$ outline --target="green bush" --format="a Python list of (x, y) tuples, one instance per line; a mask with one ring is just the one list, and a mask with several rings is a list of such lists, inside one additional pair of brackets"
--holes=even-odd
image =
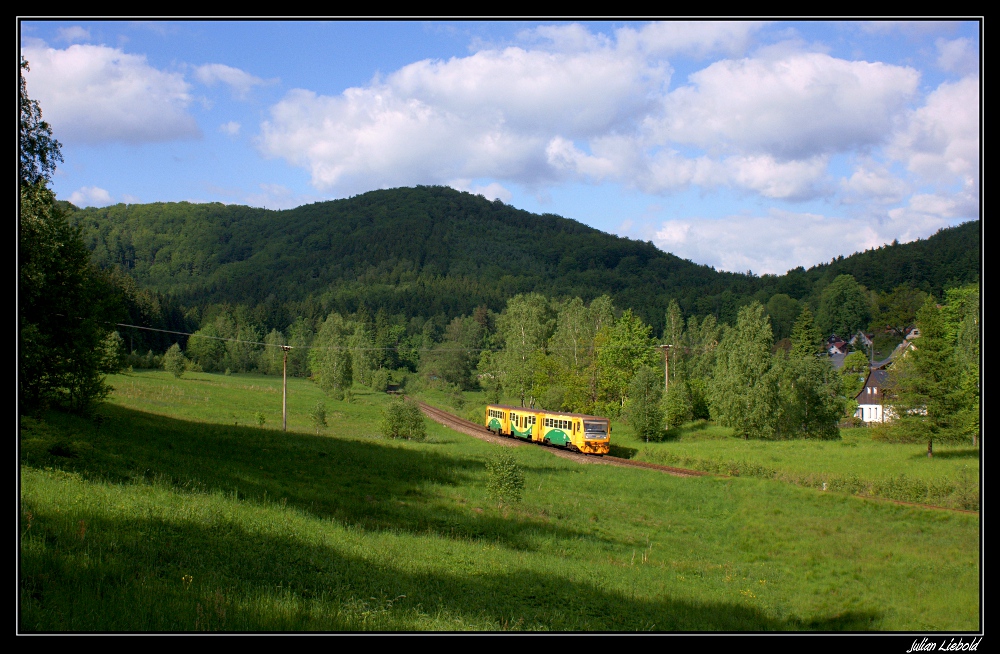
[(185, 371), (187, 364), (187, 360), (184, 356), (178, 344), (174, 343), (167, 351), (163, 357), (163, 369), (173, 374), (175, 378), (180, 378)]
[(376, 392), (386, 392), (386, 391), (391, 380), (389, 371), (383, 368), (375, 371), (372, 375), (372, 379), (371, 388)]
[(379, 427), (381, 434), (389, 438), (404, 438), (410, 440), (423, 440), (426, 436), (426, 428), (423, 416), (417, 404), (411, 400), (402, 398), (393, 398), (384, 407)]
[(326, 429), (328, 426), (326, 418), (326, 408), (324, 402), (321, 401), (316, 403), (316, 404), (310, 413), (310, 417), (317, 434), (319, 434), (321, 430)]
[(487, 489), (490, 497), (501, 507), (521, 501), (525, 480), (524, 475), (514, 458), (509, 452), (501, 451), (489, 457), (486, 464), (488, 474)]
[(877, 442), (898, 443), (916, 443), (927, 442), (930, 432), (930, 427), (920, 418), (905, 417), (905, 418), (876, 424), (872, 428), (872, 440)]

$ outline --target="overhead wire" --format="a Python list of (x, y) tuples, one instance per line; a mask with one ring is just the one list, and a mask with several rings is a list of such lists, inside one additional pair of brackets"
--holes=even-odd
[[(204, 338), (222, 341), (269, 347), (297, 349), (317, 349), (371, 351), (394, 351), (405, 350), (421, 352), (433, 351), (438, 352), (480, 352), (484, 351), (499, 352), (501, 348), (430, 348), (422, 347), (414, 348), (403, 346), (387, 346), (383, 347), (371, 346), (326, 346), (304, 345), (295, 346), (225, 337), (163, 329), (122, 323), (113, 323), (107, 322), (106, 324), (122, 327), (199, 338)], [(550, 350), (571, 350), (576, 348), (569, 346), (551, 346), (543, 349)], [(653, 349), (661, 349), (662, 345), (648, 345)], [(614, 346), (604, 345), (599, 349), (606, 349)], [(624, 348), (629, 346), (619, 346)]]

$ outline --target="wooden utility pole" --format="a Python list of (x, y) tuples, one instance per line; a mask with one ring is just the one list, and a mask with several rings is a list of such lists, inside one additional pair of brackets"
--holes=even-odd
[(287, 431), (287, 354), (291, 347), (287, 345), (282, 345), (281, 347), (283, 351), (283, 390), (282, 407), (283, 431)]

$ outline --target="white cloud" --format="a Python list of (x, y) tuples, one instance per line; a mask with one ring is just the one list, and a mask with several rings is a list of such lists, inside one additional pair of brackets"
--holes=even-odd
[(769, 155), (747, 155), (728, 158), (724, 163), (729, 172), (729, 177), (736, 186), (755, 191), (766, 198), (797, 200), (812, 199), (823, 191), (817, 186), (826, 176), (828, 157), (816, 156), (807, 159), (781, 162)]
[(918, 194), (911, 197), (907, 207), (890, 210), (889, 215), (895, 219), (911, 221), (920, 224), (931, 222), (952, 221), (956, 219), (967, 220), (978, 218), (978, 196), (965, 192), (944, 194)]
[(652, 239), (656, 245), (683, 258), (714, 266), (718, 269), (739, 272), (751, 270), (758, 274), (781, 274), (800, 265), (808, 268), (842, 254), (862, 251), (890, 243), (895, 239), (904, 242), (926, 237), (955, 222), (935, 215), (906, 211), (848, 218), (837, 218), (811, 213), (797, 213), (772, 210), (765, 216), (731, 216), (720, 219), (698, 219), (665, 221)]
[(614, 176), (621, 171), (621, 162), (608, 157), (588, 155), (582, 151), (571, 141), (560, 136), (556, 136), (550, 140), (546, 148), (546, 160), (554, 168), (572, 171), (577, 174), (595, 181), (600, 181)]
[[(941, 86), (918, 109), (920, 73), (911, 67), (836, 58), (794, 38), (756, 48), (751, 56), (717, 61), (696, 72), (679, 88), (669, 89), (672, 69), (663, 57), (724, 55), (738, 57), (755, 45), (760, 23), (669, 22), (616, 30), (611, 38), (578, 24), (542, 26), (519, 34), (521, 47), (493, 48), (449, 60), (422, 60), (337, 95), (321, 95), (305, 89), (292, 89), (271, 110), (257, 143), (261, 152), (309, 170), (314, 188), (343, 194), (381, 187), (474, 180), (506, 186), (515, 183), (542, 199), (548, 186), (571, 180), (594, 184), (611, 183), (660, 195), (697, 186), (707, 194), (723, 186), (767, 199), (794, 202), (826, 197), (835, 205), (880, 206), (904, 203), (917, 175), (925, 181), (947, 179), (971, 193), (978, 188), (978, 177), (968, 172), (978, 156), (978, 136), (970, 136), (967, 118), (979, 119), (964, 82)], [(835, 156), (846, 153), (861, 162), (847, 179), (835, 179), (829, 168)], [(959, 67), (962, 43), (938, 41), (943, 63)], [(957, 125), (941, 125), (954, 102), (966, 103)], [(873, 29), (910, 29), (905, 25)]]
[(102, 46), (76, 44), (62, 50), (42, 46), (24, 47), (21, 51), (32, 66), (27, 78), (30, 95), (41, 103), (46, 120), (52, 125), (55, 136), (61, 141), (87, 143), (122, 142), (133, 143), (191, 138), (200, 135), (195, 119), (186, 112), (190, 101), (189, 86), (181, 74), (165, 72), (149, 66), (144, 56), (128, 54), (119, 49)]
[(546, 148), (547, 160), (552, 167), (592, 181), (617, 181), (650, 193), (659, 193), (682, 189), (691, 185), (710, 187), (726, 186), (755, 192), (771, 199), (803, 200), (815, 197), (826, 189), (828, 157), (816, 156), (803, 160), (781, 161), (769, 155), (742, 155), (716, 159), (705, 156), (685, 157), (672, 150), (661, 151), (651, 156), (643, 150), (640, 140), (612, 137), (593, 140), (591, 147), (593, 154), (587, 154), (566, 139), (559, 137), (553, 138)]
[(57, 31), (57, 40), (63, 41), (68, 43), (72, 43), (82, 41), (87, 41), (91, 39), (90, 31), (80, 26), (70, 26), (72, 27), (60, 28)]
[(979, 78), (968, 77), (954, 83), (945, 82), (929, 95), (924, 106), (912, 112), (906, 127), (894, 140), (891, 151), (913, 171), (929, 179), (944, 181), (953, 176), (970, 176), (978, 172), (980, 101)]
[(523, 41), (528, 42), (542, 49), (563, 52), (570, 52), (577, 53), (611, 45), (609, 39), (602, 34), (594, 34), (581, 24), (575, 23), (567, 25), (545, 25), (521, 32), (518, 36)]
[(237, 136), (241, 128), (241, 123), (234, 121), (230, 121), (220, 125), (219, 130), (224, 133), (230, 136)]
[(738, 56), (747, 50), (755, 33), (767, 23), (753, 21), (668, 21), (649, 24), (637, 30), (630, 28), (622, 28), (616, 31), (616, 36), (621, 46), (638, 48), (652, 55), (667, 56), (682, 54), (700, 58), (716, 53)]
[(460, 191), (463, 191), (482, 196), (490, 200), (498, 199), (504, 202), (510, 202), (514, 195), (507, 189), (500, 184), (495, 182), (485, 185), (474, 185), (471, 180), (465, 179), (450, 180), (446, 185)]
[(91, 206), (99, 207), (110, 205), (113, 201), (109, 193), (104, 189), (94, 186), (89, 187), (83, 187), (73, 192), (68, 199), (69, 202), (81, 208)]
[(665, 119), (650, 123), (658, 137), (715, 150), (725, 149), (766, 154), (782, 158), (803, 158), (878, 144), (886, 140), (892, 129), (894, 119), (916, 92), (920, 74), (913, 69), (878, 63), (837, 59), (821, 53), (799, 53), (780, 59), (748, 59), (719, 61), (690, 76), (691, 84), (672, 91), (665, 101)]
[(500, 51), (483, 51), (468, 57), (439, 61), (424, 60), (404, 67), (386, 78), (386, 86), (401, 98), (411, 98), (467, 119), (481, 113), (519, 130), (542, 131), (560, 130), (575, 136), (598, 134), (622, 125), (652, 108), (647, 95), (670, 79), (666, 71), (641, 59), (604, 47), (570, 54), (511, 48)]
[(270, 82), (250, 74), (240, 69), (217, 63), (200, 65), (194, 70), (195, 78), (200, 82), (208, 86), (214, 86), (220, 82), (229, 86), (234, 96), (245, 99), (253, 87), (270, 83)]
[(666, 73), (634, 57), (621, 57), (609, 49), (569, 54), (508, 48), (502, 51), (484, 51), (465, 58), (416, 62), (367, 87), (347, 89), (341, 96), (321, 96), (301, 88), (291, 91), (271, 109), (271, 119), (262, 125), (261, 149), (265, 154), (284, 158), (311, 171), (313, 184), (319, 189), (346, 189), (491, 177), (531, 184), (554, 179), (559, 174), (547, 164), (546, 146), (557, 133), (572, 139), (598, 136), (614, 129), (626, 129), (652, 107), (648, 94), (664, 82)]
[(972, 40), (967, 38), (959, 38), (954, 40), (938, 39), (936, 45), (939, 54), (938, 61), (939, 67), (945, 71), (957, 73), (961, 75), (978, 74), (979, 68), (979, 54)]
[(909, 185), (903, 180), (893, 175), (889, 170), (875, 162), (868, 161), (858, 166), (850, 178), (842, 179), (840, 184), (843, 195), (841, 201), (846, 204), (872, 203), (883, 204), (893, 204), (901, 201), (909, 190)]

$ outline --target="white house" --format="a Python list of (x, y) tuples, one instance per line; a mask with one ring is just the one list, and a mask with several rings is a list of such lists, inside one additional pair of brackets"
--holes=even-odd
[(858, 408), (854, 415), (867, 423), (882, 422), (891, 418), (891, 410), (887, 411), (883, 403), (884, 397), (884, 387), (889, 374), (883, 369), (872, 369), (865, 381), (865, 385), (861, 391), (855, 398), (858, 403)]

